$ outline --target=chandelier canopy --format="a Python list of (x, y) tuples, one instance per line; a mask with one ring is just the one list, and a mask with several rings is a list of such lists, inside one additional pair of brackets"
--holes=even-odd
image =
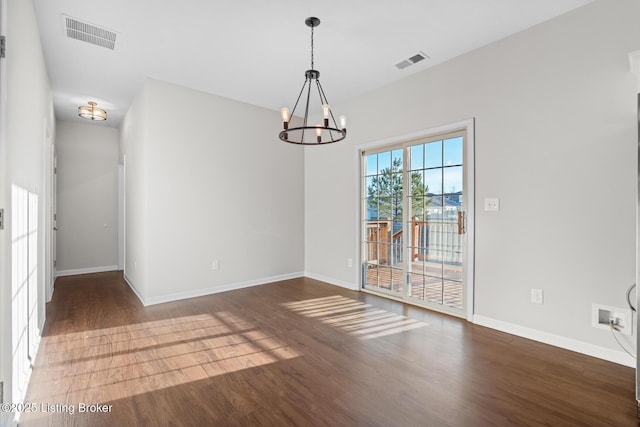
[[(311, 28), (311, 68), (305, 72), (305, 81), (292, 110), (285, 107), (281, 109), (283, 128), (278, 137), (283, 141), (295, 144), (306, 145), (322, 145), (340, 141), (346, 138), (346, 116), (340, 116), (338, 126), (319, 79), (320, 72), (314, 68), (314, 28), (320, 25), (320, 20), (315, 17), (310, 17), (305, 20), (306, 25)], [(314, 84), (317, 89), (320, 112), (318, 116), (320, 124), (309, 124), (309, 108), (312, 95), (312, 88)], [(304, 115), (300, 123), (296, 118), (297, 125), (292, 123), (296, 109), (305, 91), (307, 96), (304, 102)]]

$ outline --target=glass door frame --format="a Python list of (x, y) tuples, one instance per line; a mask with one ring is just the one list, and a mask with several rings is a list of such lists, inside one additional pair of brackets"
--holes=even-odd
[[(411, 133), (378, 141), (369, 142), (355, 147), (358, 165), (357, 184), (357, 201), (358, 205), (357, 224), (357, 257), (360, 261), (357, 276), (358, 290), (365, 292), (381, 295), (385, 297), (463, 318), (472, 321), (474, 309), (474, 273), (475, 221), (475, 145), (474, 118), (447, 125)], [(466, 215), (463, 251), (463, 309), (454, 309), (441, 305), (421, 301), (408, 297), (408, 284), (406, 278), (407, 270), (405, 267), (405, 279), (402, 293), (368, 288), (363, 285), (365, 263), (364, 238), (365, 231), (363, 225), (367, 213), (363, 195), (364, 160), (364, 155), (391, 150), (403, 149), (403, 159), (408, 159), (407, 152), (411, 146), (440, 138), (456, 132), (465, 133), (463, 157), (464, 185), (463, 191), (465, 205), (463, 209)], [(404, 177), (403, 193), (408, 190), (408, 174), (403, 173)], [(403, 227), (406, 227), (408, 212), (405, 206), (403, 210)], [(403, 247), (405, 263), (409, 245), (404, 243)]]

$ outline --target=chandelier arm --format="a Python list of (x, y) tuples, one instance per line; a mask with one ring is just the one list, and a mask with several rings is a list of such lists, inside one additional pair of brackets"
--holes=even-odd
[(298, 104), (306, 85), (308, 81), (308, 79), (305, 79), (305, 81), (298, 96), (293, 108), (290, 114), (291, 115), (291, 119), (290, 120), (294, 117), (293, 116)]
[[(321, 102), (330, 105), (324, 92), (319, 80), (317, 80), (317, 85), (319, 90)], [(330, 114), (335, 128), (338, 128), (337, 123), (333, 114), (333, 111), (330, 107), (329, 112)]]
[[(311, 83), (309, 80), (306, 103), (305, 107), (305, 111), (303, 123), (303, 128), (306, 128), (308, 127), (308, 116), (310, 97), (311, 87)], [(304, 141), (304, 134), (305, 130), (303, 129), (302, 133), (302, 141)]]
[[(318, 91), (321, 105), (326, 104), (328, 104), (328, 102), (322, 88), (320, 81), (316, 78), (316, 84)], [(335, 142), (334, 138), (333, 137), (333, 132), (330, 130), (328, 130), (329, 138), (332, 140), (329, 142)], [(336, 126), (335, 119), (333, 124), (334, 128), (338, 128)], [(331, 129), (328, 125), (324, 128), (327, 129)], [(325, 123), (329, 123), (328, 118), (325, 122)], [(330, 115), (331, 113), (331, 109), (329, 109)]]

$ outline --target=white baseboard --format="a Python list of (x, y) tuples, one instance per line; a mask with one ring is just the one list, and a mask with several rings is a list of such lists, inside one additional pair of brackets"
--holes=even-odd
[(125, 279), (133, 291), (141, 301), (143, 305), (148, 306), (163, 303), (213, 294), (223, 292), (240, 289), (248, 287), (262, 285), (295, 278), (303, 277), (303, 272), (296, 272), (287, 274), (268, 277), (247, 281), (234, 283), (175, 293), (149, 298), (143, 298), (135, 289), (125, 275)]
[(490, 318), (478, 315), (473, 315), (473, 323), (518, 336), (587, 355), (626, 366), (636, 368), (636, 360), (621, 350), (616, 350), (553, 334)]
[(312, 279), (320, 281), (337, 286), (356, 291), (359, 290), (358, 286), (353, 283), (332, 278), (318, 274), (305, 271), (304, 276)]
[(103, 272), (114, 271), (118, 271), (118, 265), (113, 265), (111, 266), (107, 266), (87, 268), (79, 269), (67, 270), (57, 271), (56, 277), (86, 274)]
[(123, 272), (123, 278), (133, 292), (141, 303), (144, 305), (144, 300), (135, 287), (133, 283), (128, 277), (125, 272), (124, 274)]

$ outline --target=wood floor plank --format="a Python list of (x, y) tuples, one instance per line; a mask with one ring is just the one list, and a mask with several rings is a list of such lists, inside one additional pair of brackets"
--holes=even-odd
[[(303, 278), (144, 308), (117, 272), (58, 278), (53, 299), (47, 306), (47, 320), (26, 399), (43, 408), (65, 405), (76, 410), (23, 414), (20, 426), (253, 426), (581, 426), (636, 426), (633, 369), (474, 325), (463, 320)], [(111, 406), (109, 412), (79, 412), (81, 403)]]

